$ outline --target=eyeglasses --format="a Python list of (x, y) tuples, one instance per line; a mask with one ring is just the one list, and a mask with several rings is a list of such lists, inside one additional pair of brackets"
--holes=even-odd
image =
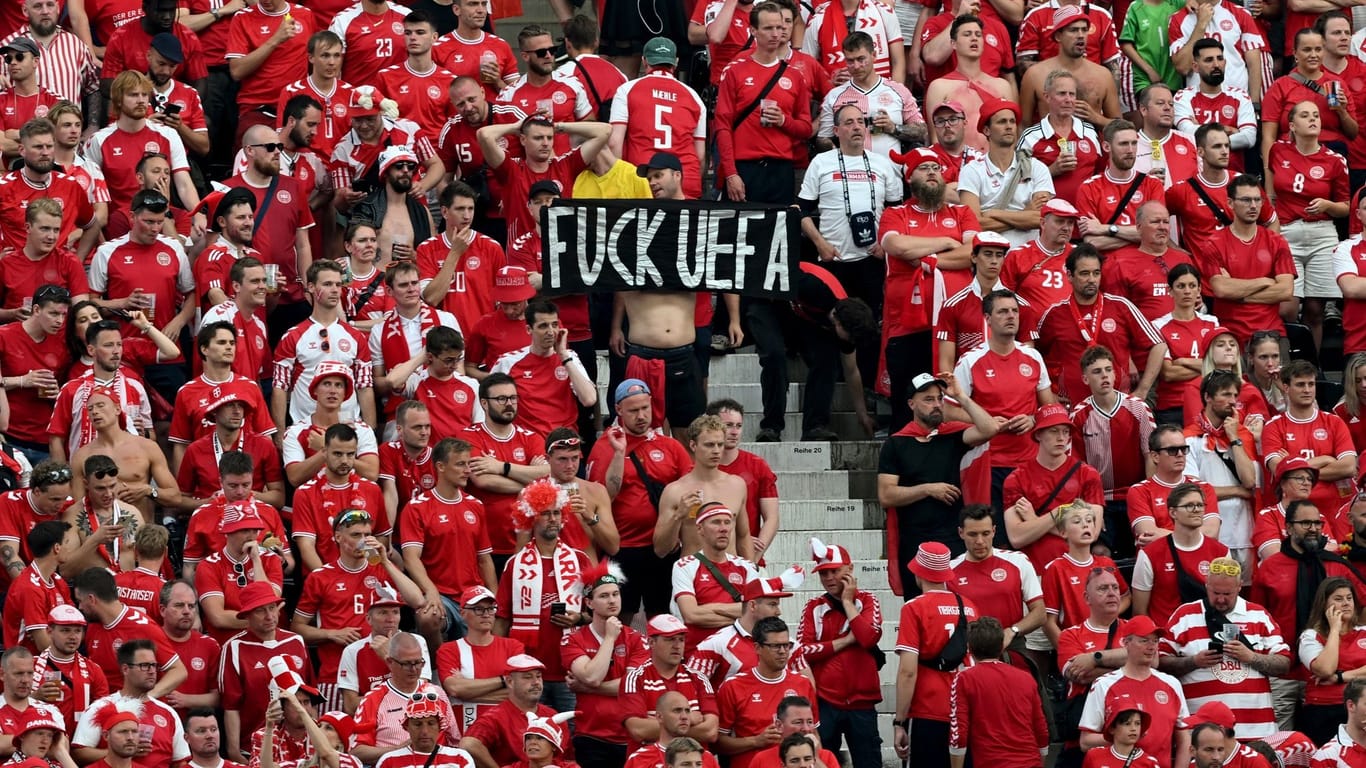
[(132, 663), (124, 664), (123, 666), (131, 667), (143, 672), (151, 672), (157, 670), (159, 665), (155, 662), (141, 662), (137, 663)]
[(1231, 563), (1214, 562), (1209, 565), (1209, 575), (1219, 575), (1235, 577), (1240, 577), (1242, 574), (1242, 569), (1240, 565), (1235, 562)]
[(1239, 196), (1233, 198), (1233, 201), (1239, 203), (1249, 205), (1258, 205), (1264, 203), (1264, 198), (1260, 196)]
[(1190, 503), (1173, 506), (1172, 508), (1174, 509), (1186, 512), (1195, 511), (1202, 511), (1206, 509), (1206, 505), (1202, 502), (1194, 502)]
[(467, 606), (466, 609), (475, 615), (480, 616), (489, 616), (494, 614), (497, 608), (493, 606)]
[(23, 62), (28, 58), (29, 54), (24, 52), (18, 52), (11, 54), (6, 54), (3, 56), (5, 63), (10, 64), (17, 62)]
[(63, 466), (57, 468), (51, 469), (40, 475), (33, 476), (31, 479), (31, 485), (37, 487), (47, 487), (52, 485), (66, 483), (72, 481), (72, 472), (69, 466)]
[(553, 56), (555, 49), (552, 47), (545, 47), (543, 48), (528, 50), (523, 50), (522, 53), (534, 57), (542, 57)]
[[(406, 661), (390, 658), (389, 662), (408, 670), (416, 670), (422, 668), (426, 661), (421, 659)], [(421, 701), (420, 696), (431, 696), (431, 702), (436, 700), (434, 692), (425, 694), (413, 694), (413, 701)]]
[(956, 115), (944, 118), (934, 118), (932, 122), (937, 127), (945, 127), (965, 122), (965, 118), (963, 116)]
[(1318, 519), (1314, 520), (1302, 520), (1292, 521), (1288, 524), (1307, 528), (1323, 528), (1325, 524), (1324, 519)]
[(448, 367), (457, 367), (466, 357), (462, 355), (457, 357), (453, 357), (437, 358), (437, 361)]
[(1172, 457), (1188, 455), (1189, 451), (1189, 445), (1180, 445), (1178, 446), (1166, 446), (1157, 448), (1155, 452), (1164, 454)]
[(922, 163), (915, 168), (916, 171), (924, 171), (936, 173), (942, 172), (944, 168), (941, 164), (935, 163)]
[(546, 451), (548, 453), (557, 449), (564, 448), (569, 449), (581, 447), (582, 442), (580, 438), (576, 437), (569, 437), (560, 439), (553, 442), (548, 445)]
[(760, 647), (775, 651), (786, 651), (790, 652), (794, 646), (794, 642), (789, 642), (785, 643), (757, 643)]
[(320, 347), (322, 352), (330, 352), (330, 343), (328, 339), (328, 329), (324, 327), (319, 329), (319, 335), (321, 339), (321, 343)]
[(499, 405), (506, 405), (510, 403), (515, 403), (519, 402), (519, 395), (506, 395), (504, 396), (492, 396), (484, 398), (484, 399), (495, 403)]
[(1307, 484), (1312, 484), (1314, 481), (1313, 475), (1296, 473), (1294, 474), (1289, 474), (1283, 478), (1284, 481), (1288, 481)]
[(235, 562), (232, 564), (235, 576), (235, 580), (239, 588), (244, 588), (247, 583), (247, 578), (245, 573), (244, 564)]

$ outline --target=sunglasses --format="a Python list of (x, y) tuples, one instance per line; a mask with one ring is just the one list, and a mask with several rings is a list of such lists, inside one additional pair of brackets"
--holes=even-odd
[(1209, 567), (1209, 575), (1220, 575), (1234, 577), (1240, 577), (1242, 574), (1242, 567), (1236, 563), (1212, 563)]
[[(438, 701), (438, 695), (432, 691), (413, 693), (409, 699), (413, 702), (421, 702), (425, 701), (434, 702)], [(420, 664), (424, 663), (420, 660), (415, 662), (398, 662), (401, 664)]]
[(417, 168), (417, 164), (410, 161), (398, 161), (391, 164), (389, 167), (401, 170), (413, 171)]
[(166, 197), (158, 192), (147, 190), (139, 192), (136, 200), (131, 207), (131, 211), (138, 212), (144, 210), (154, 210), (154, 212), (163, 212), (169, 206), (170, 202)]
[(321, 350), (324, 352), (330, 352), (330, 342), (328, 339), (328, 329), (324, 327), (319, 329), (319, 335), (321, 339)]
[(29, 55), (28, 53), (20, 52), (10, 54), (6, 54), (2, 57), (7, 64), (12, 63), (25, 61)]
[(1190, 446), (1184, 445), (1178, 446), (1169, 446), (1157, 448), (1155, 452), (1164, 454), (1172, 457), (1188, 455)]
[(285, 146), (283, 143), (277, 142), (272, 142), (270, 143), (265, 143), (249, 144), (250, 147), (263, 149), (267, 152), (270, 153), (283, 150)]
[(47, 487), (52, 485), (66, 483), (72, 481), (72, 470), (67, 465), (44, 472), (42, 475), (35, 476), (31, 478), (31, 485), (38, 487)]
[(357, 524), (372, 523), (372, 518), (366, 510), (352, 508), (343, 511), (335, 518), (333, 528), (338, 529), (342, 527)]
[(562, 448), (569, 449), (582, 447), (582, 439), (575, 437), (558, 439), (547, 446), (547, 453)]
[[(118, 468), (109, 468), (107, 469), (98, 469), (91, 472), (90, 475), (93, 479), (104, 479), (116, 477), (118, 476)], [(69, 470), (68, 473), (68, 480), (69, 476)]]
[(245, 573), (244, 564), (240, 563), (233, 563), (233, 569), (235, 576), (235, 580), (239, 588), (244, 588), (247, 583), (247, 578)]
[(553, 56), (555, 49), (552, 47), (545, 47), (543, 48), (528, 50), (523, 50), (522, 53), (535, 57), (542, 57)]
[(35, 304), (39, 304), (53, 302), (69, 302), (71, 297), (69, 290), (64, 287), (52, 284), (48, 284), (40, 287), (34, 294), (33, 299)]

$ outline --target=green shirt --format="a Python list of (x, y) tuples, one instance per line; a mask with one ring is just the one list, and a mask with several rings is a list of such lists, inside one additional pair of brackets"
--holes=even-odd
[[(1175, 91), (1185, 87), (1185, 81), (1173, 64), (1169, 48), (1168, 30), (1170, 16), (1185, 5), (1181, 0), (1164, 0), (1156, 5), (1140, 0), (1131, 4), (1127, 12), (1119, 38), (1120, 43), (1132, 43), (1140, 57), (1156, 71), (1162, 80)], [(1148, 75), (1136, 66), (1132, 66), (1133, 89), (1135, 93), (1150, 84)]]

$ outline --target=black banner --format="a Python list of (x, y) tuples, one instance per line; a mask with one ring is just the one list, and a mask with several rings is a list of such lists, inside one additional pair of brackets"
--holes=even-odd
[(563, 199), (542, 209), (542, 292), (548, 295), (651, 289), (734, 292), (759, 298), (795, 299), (794, 279), (799, 255), (800, 212), (788, 207), (693, 201)]

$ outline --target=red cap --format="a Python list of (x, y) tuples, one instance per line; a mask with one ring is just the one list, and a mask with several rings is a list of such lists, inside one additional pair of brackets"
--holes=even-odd
[(814, 562), (813, 571), (818, 572), (829, 570), (834, 570), (852, 563), (852, 559), (847, 549), (838, 545), (827, 545), (817, 538), (813, 537), (810, 541)]
[(1201, 706), (1196, 712), (1185, 718), (1186, 724), (1192, 728), (1202, 723), (1212, 723), (1230, 733), (1234, 731), (1236, 726), (1236, 718), (1232, 710), (1225, 703), (1218, 701), (1211, 701)]
[(1199, 342), (1199, 355), (1202, 357), (1207, 354), (1215, 339), (1221, 335), (1229, 335), (1234, 337), (1236, 344), (1237, 336), (1231, 329), (1221, 325), (1216, 327), (1205, 333)]
[(648, 621), (647, 632), (648, 637), (671, 636), (686, 633), (688, 627), (678, 618), (668, 613), (658, 615)]
[(1274, 479), (1273, 486), (1279, 486), (1286, 475), (1293, 471), (1302, 470), (1306, 470), (1310, 471), (1316, 483), (1319, 475), (1318, 469), (1314, 467), (1305, 459), (1299, 456), (1292, 456), (1281, 461), (1277, 466)]
[(1079, 5), (1064, 5), (1054, 9), (1050, 37), (1055, 37), (1061, 31), (1072, 24), (1080, 20), (1086, 21), (1089, 27), (1090, 21), (1085, 11)]
[(545, 666), (540, 660), (527, 654), (518, 654), (506, 659), (504, 673), (506, 674), (539, 670), (544, 670)]
[[(1105, 727), (1102, 735), (1106, 741), (1113, 741), (1113, 736), (1111, 731), (1118, 716), (1128, 711), (1138, 711), (1140, 715), (1140, 733), (1146, 732), (1151, 724), (1151, 715), (1130, 695), (1126, 693), (1108, 696), (1105, 707)], [(1194, 725), (1188, 718), (1187, 725)]]
[(1066, 426), (1071, 427), (1071, 423), (1066, 406), (1054, 403), (1045, 405), (1038, 409), (1035, 418), (1036, 422), (1031, 434), (1036, 441), (1040, 431), (1056, 426)]
[(495, 301), (501, 303), (510, 304), (531, 299), (536, 293), (536, 289), (531, 285), (527, 270), (514, 266), (505, 266), (496, 272), (492, 296)]
[(344, 379), (345, 391), (344, 400), (349, 400), (354, 393), (355, 385), (351, 367), (341, 362), (333, 360), (326, 360), (317, 364), (314, 369), (314, 375), (309, 386), (309, 393), (315, 400), (317, 395), (316, 391), (319, 384), (323, 379), (329, 376), (339, 376)]
[(1165, 634), (1164, 630), (1156, 625), (1148, 615), (1142, 615), (1132, 619), (1125, 623), (1120, 631), (1120, 640), (1133, 636), (1142, 636), (1155, 635), (1159, 638)]
[(272, 585), (268, 582), (253, 581), (240, 591), (239, 608), (236, 615), (238, 619), (244, 619), (256, 609), (273, 604), (282, 604), (285, 600), (276, 594)]
[(759, 578), (753, 579), (746, 583), (743, 594), (744, 601), (748, 601), (763, 598), (782, 598), (792, 596), (792, 592), (786, 591), (779, 576), (770, 578)]
[(961, 116), (965, 116), (965, 110), (961, 103), (955, 100), (946, 100), (938, 105), (932, 110), (931, 115), (932, 116), (942, 109), (947, 109)]
[(983, 104), (980, 111), (977, 126), (978, 132), (985, 133), (991, 118), (1002, 111), (1009, 111), (1014, 115), (1018, 125), (1022, 120), (1022, 113), (1019, 106), (1011, 102), (997, 99)]
[(380, 115), (381, 102), (384, 97), (374, 86), (359, 86), (354, 88), (350, 95), (348, 106), (349, 117), (359, 117)]
[(1076, 219), (1080, 218), (1080, 213), (1069, 201), (1056, 197), (1044, 204), (1040, 210), (1040, 215), (1045, 215), (1050, 214), (1066, 218)]
[(114, 705), (110, 705), (101, 715), (99, 720), (101, 731), (107, 731), (123, 722), (139, 723), (139, 719), (138, 715), (130, 711), (121, 709)]
[(953, 574), (950, 565), (952, 557), (947, 546), (939, 542), (925, 542), (920, 545), (915, 557), (907, 566), (911, 572), (929, 582), (940, 583), (945, 583), (951, 580)]
[(466, 589), (461, 593), (460, 600), (461, 607), (468, 607), (484, 601), (491, 601), (496, 603), (496, 598), (495, 594), (484, 586), (473, 586)]
[(220, 532), (226, 534), (249, 529), (264, 530), (266, 526), (265, 522), (256, 511), (254, 506), (242, 503), (226, 505), (220, 523)]
[(59, 716), (55, 716), (44, 707), (30, 706), (26, 714), (26, 718), (22, 723), (19, 731), (14, 736), (19, 739), (33, 730), (47, 729), (57, 733), (65, 733), (64, 719)]
[(355, 729), (355, 719), (351, 716), (340, 710), (328, 712), (319, 717), (318, 723), (329, 725), (340, 735), (342, 750), (349, 751), (351, 744), (351, 738)]
[(974, 235), (972, 246), (974, 250), (983, 247), (999, 247), (1008, 249), (1013, 246), (1010, 241), (999, 233), (988, 231), (980, 231)]

